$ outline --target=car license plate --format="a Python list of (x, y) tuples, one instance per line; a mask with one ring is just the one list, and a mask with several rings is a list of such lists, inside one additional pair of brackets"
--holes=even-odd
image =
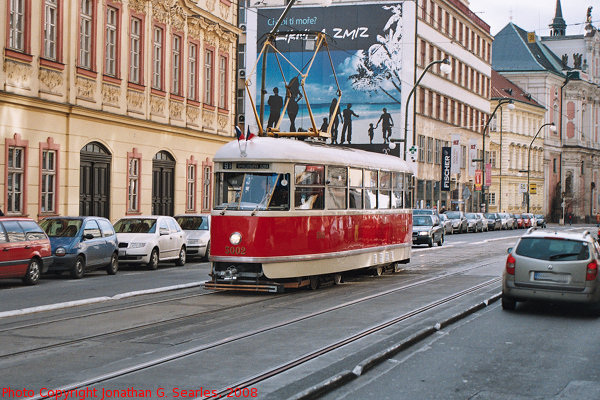
[(548, 281), (560, 283), (568, 283), (569, 279), (569, 275), (567, 274), (559, 274), (547, 272), (534, 272), (534, 280), (539, 281)]

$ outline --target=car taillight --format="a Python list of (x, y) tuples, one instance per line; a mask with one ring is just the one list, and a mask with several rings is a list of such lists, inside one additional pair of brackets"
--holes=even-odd
[(510, 253), (507, 258), (506, 265), (506, 273), (510, 275), (514, 275), (515, 273), (515, 266), (516, 260)]
[(596, 279), (598, 272), (598, 264), (596, 260), (591, 261), (587, 266), (586, 273), (586, 281), (592, 281)]

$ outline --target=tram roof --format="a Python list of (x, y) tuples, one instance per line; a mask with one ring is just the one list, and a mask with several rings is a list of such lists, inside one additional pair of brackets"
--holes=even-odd
[[(399, 157), (339, 146), (333, 146), (325, 144), (284, 138), (262, 137), (255, 137), (249, 140), (232, 141), (219, 148), (214, 157), (214, 161), (218, 162), (235, 160), (252, 161), (260, 161), (306, 163), (345, 165), (353, 167), (370, 168), (408, 172), (412, 172), (408, 163)], [(242, 158), (242, 152), (245, 148), (246, 156)]]

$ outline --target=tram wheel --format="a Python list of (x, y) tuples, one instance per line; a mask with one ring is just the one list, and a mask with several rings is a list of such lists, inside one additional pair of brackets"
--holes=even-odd
[(333, 279), (333, 281), (335, 285), (339, 285), (342, 281), (342, 275), (340, 274), (334, 274)]
[(320, 286), (320, 278), (317, 276), (311, 276), (310, 279), (310, 286), (309, 286), (311, 290), (317, 290)]
[(378, 266), (373, 269), (373, 275), (375, 276), (379, 276), (383, 275), (384, 268), (383, 267), (383, 266)]

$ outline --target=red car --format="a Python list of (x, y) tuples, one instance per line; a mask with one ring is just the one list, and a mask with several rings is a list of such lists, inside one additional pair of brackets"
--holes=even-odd
[(530, 218), (529, 214), (523, 214), (521, 215), (523, 222), (523, 227), (525, 228), (529, 228), (532, 226), (532, 222)]
[(49, 239), (45, 233), (37, 223), (31, 219), (19, 217), (0, 217), (0, 278), (21, 278), (25, 284), (35, 285), (39, 280), (41, 273), (46, 272), (52, 261), (51, 248)]

